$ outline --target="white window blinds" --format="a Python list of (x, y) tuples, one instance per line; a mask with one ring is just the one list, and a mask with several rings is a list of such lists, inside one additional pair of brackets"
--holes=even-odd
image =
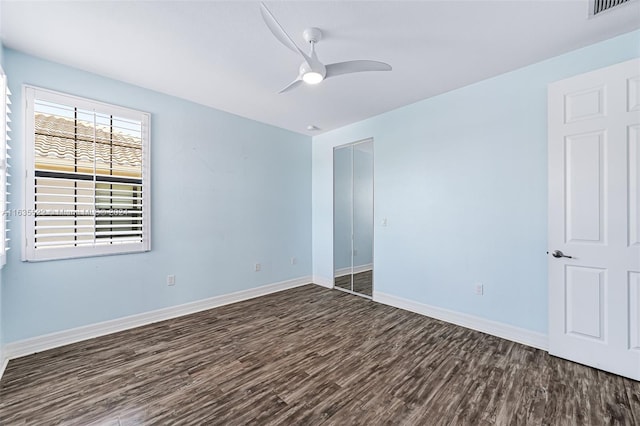
[(28, 121), (27, 126), (27, 210), (24, 215), (26, 223), (25, 260), (43, 260), (145, 251), (150, 250), (149, 219), (149, 114), (36, 88), (26, 87)]
[(3, 206), (4, 214), (2, 220), (0, 220), (0, 266), (6, 264), (6, 253), (9, 248), (8, 230), (9, 219), (7, 198), (9, 194), (8, 190), (10, 185), (8, 181), (9, 176), (9, 152), (10, 148), (9, 143), (10, 138), (9, 133), (11, 130), (9, 124), (11, 122), (10, 117), (11, 111), (9, 107), (11, 103), (10, 98), (11, 94), (8, 87), (7, 77), (0, 68), (0, 95), (2, 99), (0, 102), (3, 110), (0, 114), (1, 118), (0, 139), (0, 205)]

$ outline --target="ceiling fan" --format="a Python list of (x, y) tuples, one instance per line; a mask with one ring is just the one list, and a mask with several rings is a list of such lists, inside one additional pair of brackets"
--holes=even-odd
[(302, 56), (304, 62), (300, 65), (297, 78), (278, 92), (283, 93), (296, 87), (303, 82), (310, 84), (317, 84), (327, 78), (350, 73), (369, 71), (389, 71), (393, 68), (388, 64), (383, 62), (368, 60), (355, 60), (325, 65), (318, 60), (315, 50), (315, 45), (321, 40), (322, 34), (321, 30), (317, 28), (309, 28), (304, 30), (303, 35), (304, 39), (310, 44), (310, 49), (309, 54), (304, 53), (296, 44), (277, 21), (265, 4), (261, 2), (261, 11), (263, 19), (270, 30), (277, 39), (285, 46)]

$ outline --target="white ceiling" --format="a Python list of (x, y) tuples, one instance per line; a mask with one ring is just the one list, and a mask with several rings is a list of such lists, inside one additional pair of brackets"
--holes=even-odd
[[(372, 59), (391, 63), (394, 71), (353, 74), (330, 79), (316, 86), (304, 86), (282, 95), (276, 92), (296, 77), (300, 59), (276, 40), (262, 21), (258, 1), (10, 1), (2, 0), (2, 42), (9, 47), (34, 55), (305, 134), (316, 134), (348, 124), (578, 48), (640, 28), (640, 1), (636, 0), (588, 20), (588, 0), (510, 1), (320, 1), (267, 2), (267, 6), (299, 45), (304, 47), (303, 28), (314, 26), (323, 30), (325, 37), (317, 47), (318, 57), (325, 63), (357, 59)], [(305, 127), (313, 124), (322, 130), (310, 133)]]

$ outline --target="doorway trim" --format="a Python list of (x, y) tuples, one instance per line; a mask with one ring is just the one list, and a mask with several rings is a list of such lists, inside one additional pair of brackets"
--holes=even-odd
[[(376, 222), (375, 219), (375, 145), (373, 136), (341, 145), (337, 145), (332, 148), (332, 237), (332, 289), (355, 295), (366, 299), (373, 300), (374, 296), (375, 282), (375, 227)], [(372, 184), (373, 188), (372, 207), (373, 222), (372, 227), (372, 270), (372, 295), (370, 296), (335, 286), (335, 243), (336, 213), (335, 202), (336, 192), (335, 169), (335, 150), (360, 144), (371, 142), (373, 156), (372, 173)], [(354, 269), (353, 264), (353, 236), (351, 239), (351, 249), (352, 257), (351, 266), (352, 274)], [(352, 195), (353, 193), (353, 166), (351, 171)], [(351, 214), (351, 229), (353, 229), (353, 208)]]

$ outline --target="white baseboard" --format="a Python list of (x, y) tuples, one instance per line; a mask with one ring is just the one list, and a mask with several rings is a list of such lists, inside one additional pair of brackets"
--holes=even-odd
[(214, 297), (116, 319), (40, 336), (6, 344), (4, 348), (4, 357), (7, 361), (13, 359), (54, 348), (101, 336), (153, 323), (170, 319), (265, 295), (312, 283), (311, 276), (299, 278), (285, 281)]
[(0, 379), (1, 379), (3, 375), (9, 361), (9, 359), (8, 358), (4, 356), (4, 352), (0, 351)]
[(373, 270), (373, 263), (368, 263), (370, 264), (366, 264), (358, 266), (354, 266), (353, 271), (354, 274), (364, 272)]
[(331, 289), (333, 288), (334, 284), (334, 282), (332, 278), (328, 278), (321, 276), (314, 276), (313, 279), (313, 283), (317, 285)]
[(476, 316), (445, 309), (421, 303), (380, 292), (373, 291), (373, 300), (377, 302), (413, 312), (450, 323), (478, 331), (512, 341), (543, 350), (548, 350), (548, 338), (546, 334), (536, 332), (510, 325)]
[(370, 264), (366, 264), (358, 266), (354, 266), (353, 268), (353, 272), (352, 272), (352, 268), (350, 267), (343, 268), (335, 270), (335, 276), (338, 277), (349, 275), (354, 272), (354, 274), (369, 271), (373, 269), (373, 263), (368, 263)]

